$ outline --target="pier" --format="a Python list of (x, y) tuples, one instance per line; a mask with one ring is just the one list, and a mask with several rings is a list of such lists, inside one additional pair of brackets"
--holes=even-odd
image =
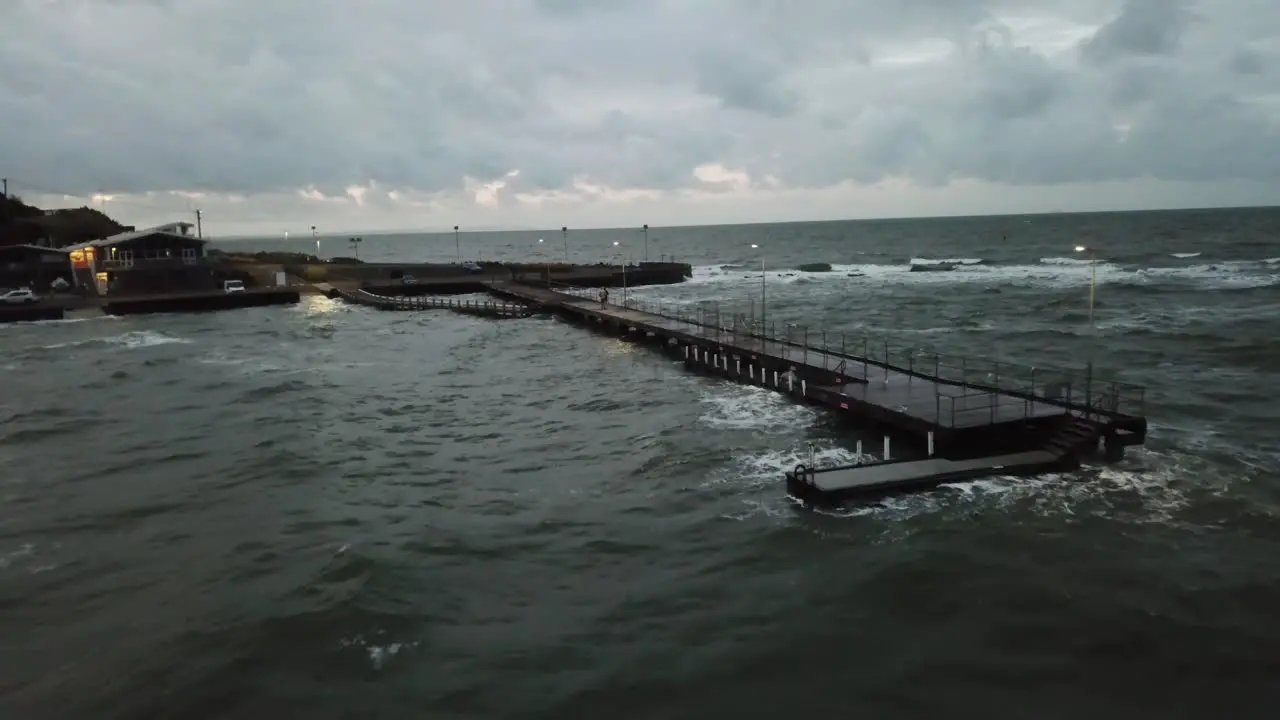
[[(1144, 414), (1145, 392), (1141, 386), (1097, 379), (1091, 372), (1066, 371), (963, 358), (953, 359), (942, 354), (846, 333), (827, 333), (790, 325), (768, 325), (742, 313), (721, 313), (717, 307), (676, 307), (627, 298), (621, 303), (600, 304), (594, 290), (543, 282), (534, 284), (513, 280), (489, 280), (484, 288), (502, 300), (497, 317), (519, 316), (509, 306), (519, 305), (525, 313), (549, 313), (591, 329), (651, 345), (682, 361), (692, 371), (771, 389), (801, 402), (823, 407), (865, 431), (884, 436), (879, 460), (837, 467), (802, 464), (785, 474), (786, 492), (809, 505), (821, 505), (929, 489), (948, 483), (993, 475), (1024, 475), (1072, 469), (1101, 445), (1108, 461), (1121, 458), (1125, 447), (1144, 444), (1147, 426)], [(395, 301), (386, 309), (451, 308), (444, 300), (418, 306), (411, 301)]]
[(381, 310), (404, 311), (416, 311), (436, 309), (450, 310), (456, 313), (495, 318), (519, 318), (528, 317), (535, 312), (529, 305), (517, 302), (490, 301), (459, 298), (451, 296), (410, 295), (392, 296), (379, 295), (363, 289), (353, 291), (330, 288), (326, 291), (351, 303), (374, 307)]

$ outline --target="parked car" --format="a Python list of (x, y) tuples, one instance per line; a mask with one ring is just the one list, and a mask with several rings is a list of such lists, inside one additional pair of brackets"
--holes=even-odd
[(0, 303), (9, 304), (32, 304), (39, 301), (39, 297), (34, 294), (29, 288), (22, 288), (18, 289), (0, 292)]
[(474, 274), (483, 273), (483, 268), (479, 264), (473, 261), (463, 262), (462, 267), (470, 273)]
[(405, 285), (412, 285), (416, 284), (416, 279), (413, 275), (405, 273), (401, 278), (401, 282)]
[(223, 283), (224, 292), (228, 294), (244, 293), (246, 290), (242, 280), (228, 280)]

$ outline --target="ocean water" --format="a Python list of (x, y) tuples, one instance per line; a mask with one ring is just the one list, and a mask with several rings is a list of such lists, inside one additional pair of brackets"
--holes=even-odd
[[(632, 291), (649, 301), (743, 310), (758, 302), (763, 259), (769, 317), (819, 332), (874, 334), (917, 347), (1040, 365), (1081, 366), (1088, 358), (1121, 380), (1146, 385), (1150, 441), (1118, 464), (1028, 480), (1001, 477), (832, 513), (805, 512), (783, 496), (782, 472), (815, 450), (825, 462), (851, 459), (859, 435), (816, 409), (791, 404), (765, 391), (689, 375), (657, 353), (545, 318), (495, 321), (437, 312), (385, 313), (309, 296), (298, 307), (0, 326), (0, 718), (474, 718), (937, 717), (968, 713), (1014, 718), (1260, 718), (1274, 715), (1280, 642), (1280, 421), (1280, 210), (1227, 210), (650, 229), (648, 250), (696, 265), (688, 283)], [(464, 257), (564, 259), (564, 237), (552, 232), (462, 234)], [(453, 260), (451, 235), (364, 236), (364, 259)], [(607, 260), (619, 246), (643, 259), (641, 231), (572, 231), (567, 252), (574, 261)], [(911, 260), (963, 262), (950, 273), (907, 273)], [(315, 247), (265, 238), (229, 248)], [(1094, 328), (1088, 321), (1089, 275), (1098, 279)], [(322, 254), (351, 254), (341, 238), (326, 238)], [(809, 262), (832, 263), (829, 274), (794, 271)], [(1096, 267), (1072, 248), (1082, 242), (1096, 248)]]

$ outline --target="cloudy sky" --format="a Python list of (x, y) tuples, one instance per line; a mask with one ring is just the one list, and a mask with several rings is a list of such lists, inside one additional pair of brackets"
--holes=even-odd
[(176, 220), (199, 207), (214, 235), (321, 230), (661, 225), (896, 216), (1280, 203), (1280, 2), (1273, 0), (303, 0), (0, 0), (0, 171), (16, 194), (43, 206), (101, 205), (128, 223)]

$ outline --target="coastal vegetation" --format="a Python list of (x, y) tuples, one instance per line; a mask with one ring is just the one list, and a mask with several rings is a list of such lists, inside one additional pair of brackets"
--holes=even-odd
[(130, 226), (122, 225), (96, 209), (85, 207), (64, 209), (46, 210), (25, 203), (15, 194), (0, 198), (0, 246), (24, 244), (63, 247), (85, 242), (134, 229)]

